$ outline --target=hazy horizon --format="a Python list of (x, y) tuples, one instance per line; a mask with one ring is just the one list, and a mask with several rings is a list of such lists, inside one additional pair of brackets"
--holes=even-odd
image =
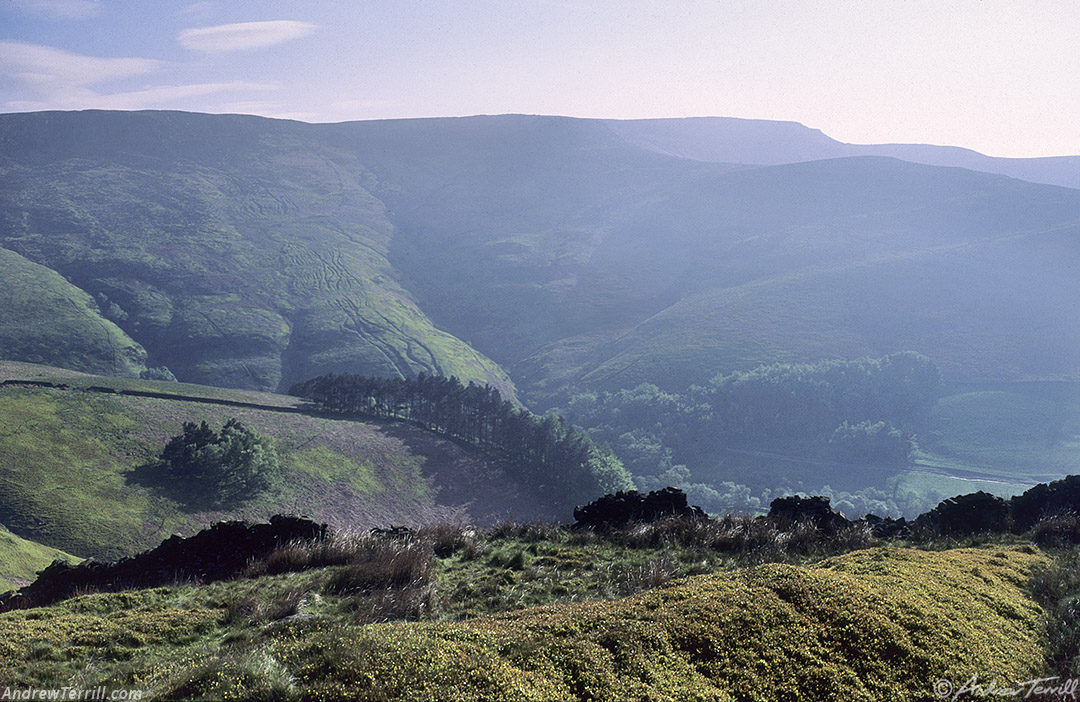
[(850, 144), (910, 143), (959, 146), (992, 156), (1025, 157), (1080, 154), (1080, 95), (1073, 89), (1080, 77), (1080, 60), (1073, 49), (1074, 28), (1080, 25), (1080, 6), (1060, 1), (1027, 8), (998, 0), (960, 2), (948, 7), (925, 0), (895, 6), (826, 2), (809, 7), (790, 2), (712, 2), (689, 0), (662, 9), (640, 2), (546, 0), (376, 3), (357, 5), (279, 0), (237, 4), (172, 0), (152, 4), (126, 0), (9, 0), (0, 7), (0, 111), (173, 109), (198, 112), (250, 114), (315, 122), (505, 114), (531, 114), (610, 119), (643, 119), (712, 116), (800, 123)]

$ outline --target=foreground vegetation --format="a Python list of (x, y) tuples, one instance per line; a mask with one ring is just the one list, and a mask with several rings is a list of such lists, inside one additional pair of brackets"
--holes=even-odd
[(765, 520), (730, 519), (703, 521), (674, 519), (601, 532), (505, 522), (488, 530), (446, 525), (409, 532), (332, 535), (325, 541), (281, 547), (231, 581), (82, 596), (50, 606), (0, 614), (0, 678), (22, 686), (78, 685), (145, 689), (161, 699), (551, 700), (630, 699), (775, 700), (926, 699), (942, 677), (960, 684), (975, 674), (1015, 683), (1071, 664), (1068, 647), (1078, 634), (1067, 610), (1080, 592), (1074, 573), (1076, 551), (1049, 544), (1066, 533), (1060, 528), (1038, 531), (1050, 550), (1042, 551), (1013, 537), (896, 544), (877, 542), (861, 524), (828, 535), (804, 523), (782, 531)]

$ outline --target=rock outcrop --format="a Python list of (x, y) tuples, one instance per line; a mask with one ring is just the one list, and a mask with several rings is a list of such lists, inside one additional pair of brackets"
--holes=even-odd
[(586, 505), (575, 508), (574, 515), (577, 527), (605, 528), (616, 527), (636, 522), (647, 522), (673, 517), (696, 519), (708, 519), (707, 515), (700, 507), (688, 505), (686, 493), (676, 488), (668, 487), (644, 495), (637, 491), (620, 491), (614, 494), (608, 494)]
[(39, 573), (36, 581), (20, 590), (0, 596), (0, 611), (47, 605), (85, 592), (107, 592), (167, 585), (179, 582), (204, 583), (231, 578), (242, 572), (250, 561), (265, 557), (276, 548), (295, 541), (314, 541), (325, 537), (328, 526), (303, 518), (277, 515), (271, 518), (269, 523), (252, 524), (239, 521), (220, 522), (188, 538), (173, 536), (152, 550), (111, 563), (87, 561), (75, 566), (58, 560)]
[(915, 523), (921, 527), (928, 527), (940, 534), (950, 536), (968, 535), (983, 532), (1004, 532), (1010, 530), (1012, 524), (1009, 501), (985, 492), (980, 491), (947, 499), (932, 510), (919, 516)]
[(837, 529), (850, 525), (849, 520), (842, 514), (831, 508), (830, 503), (830, 498), (821, 496), (803, 497), (797, 495), (775, 499), (771, 502), (768, 519), (782, 530), (790, 527), (798, 523), (809, 523), (827, 533), (834, 533)]

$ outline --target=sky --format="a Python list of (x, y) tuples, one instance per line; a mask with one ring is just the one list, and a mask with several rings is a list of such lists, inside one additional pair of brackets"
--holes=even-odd
[(89, 109), (173, 109), (218, 113), (242, 113), (319, 122), (391, 118), (517, 113), (603, 118), (718, 116), (797, 121), (849, 143), (924, 143), (962, 146), (999, 157), (1080, 155), (1080, 1), (1068, 0), (211, 0), (0, 0), (0, 112)]

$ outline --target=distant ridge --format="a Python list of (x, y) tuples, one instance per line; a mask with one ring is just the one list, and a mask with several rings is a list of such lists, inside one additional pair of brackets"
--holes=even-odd
[(719, 117), (632, 120), (608, 120), (607, 124), (630, 143), (661, 153), (706, 162), (757, 165), (781, 165), (817, 160), (857, 156), (883, 156), (926, 165), (964, 168), (980, 172), (1004, 175), (1035, 183), (1080, 188), (1080, 156), (1032, 158), (1005, 158), (993, 157), (960, 147), (917, 144), (849, 144), (835, 140), (820, 131), (795, 122)]

